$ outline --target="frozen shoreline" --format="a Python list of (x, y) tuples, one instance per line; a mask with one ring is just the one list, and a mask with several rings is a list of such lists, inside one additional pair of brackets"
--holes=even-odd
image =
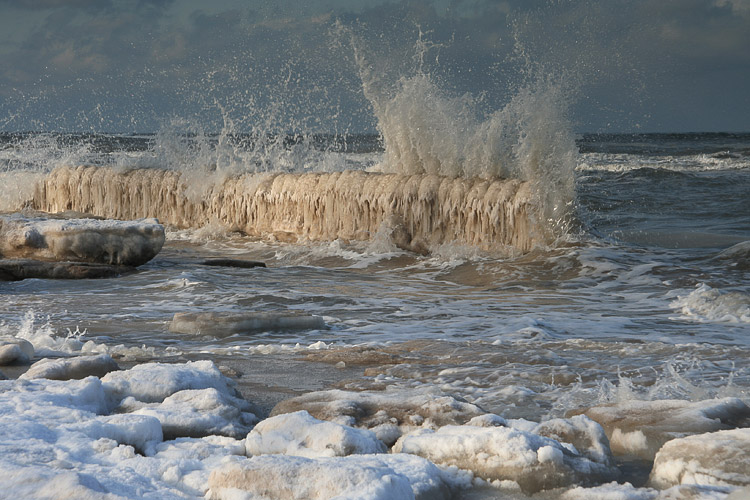
[[(326, 390), (361, 375), (361, 366), (332, 369), (330, 365), (278, 354), (241, 358), (223, 357), (217, 361), (228, 378), (210, 361), (185, 361), (174, 363), (123, 363), (120, 371), (81, 380), (57, 381), (42, 379), (0, 381), (5, 411), (0, 415), (7, 436), (0, 443), (4, 465), (9, 472), (0, 483), (23, 496), (31, 485), (38, 498), (59, 498), (52, 485), (61, 484), (81, 498), (235, 498), (237, 485), (244, 489), (241, 498), (294, 498), (316, 481), (295, 478), (324, 476), (342, 498), (526, 498), (542, 486), (533, 498), (589, 499), (610, 496), (631, 500), (669, 498), (726, 498), (742, 484), (750, 484), (750, 477), (742, 476), (740, 462), (733, 464), (737, 471), (728, 476), (719, 463), (709, 465), (717, 471), (690, 471), (690, 457), (684, 459), (684, 474), (675, 476), (674, 465), (655, 479), (665, 491), (614, 483), (637, 479), (624, 474), (622, 456), (613, 462), (603, 428), (586, 418), (551, 420), (541, 426), (523, 419), (508, 421), (488, 413), (480, 419), (454, 416), (454, 423), (407, 412), (410, 404), (430, 411), (429, 399), (421, 400), (418, 388), (406, 393), (369, 391), (360, 394), (379, 394), (374, 412), (389, 414), (388, 400), (412, 416), (400, 424), (400, 438), (387, 455), (370, 453), (386, 448), (350, 448), (351, 432), (368, 433), (356, 438), (378, 442), (390, 432), (375, 421), (358, 421), (339, 413), (357, 393)], [(697, 424), (710, 432), (700, 418), (745, 417), (747, 407), (732, 398), (684, 404), (682, 425)], [(329, 415), (321, 421), (309, 415), (301, 420), (288, 420), (301, 412), (265, 417), (272, 407), (295, 396), (313, 412), (316, 405), (304, 401), (328, 400)], [(239, 407), (256, 412), (264, 426), (264, 440), (244, 441), (244, 432), (226, 431), (235, 437), (211, 436), (210, 428), (236, 429)], [(255, 473), (292, 482), (292, 492), (259, 488)], [(745, 429), (729, 441), (737, 443), (740, 457), (750, 458), (742, 443), (750, 429)], [(4, 374), (18, 378), (25, 367), (3, 367)], [(395, 479), (381, 485), (373, 480), (390, 475)], [(251, 406), (232, 399), (241, 393)], [(621, 407), (621, 416), (639, 407)], [(245, 418), (246, 430), (256, 426)], [(504, 459), (493, 463), (492, 453)], [(363, 493), (362, 484), (373, 486)], [(470, 453), (461, 458), (461, 448)], [(22, 453), (21, 442), (29, 443)]]

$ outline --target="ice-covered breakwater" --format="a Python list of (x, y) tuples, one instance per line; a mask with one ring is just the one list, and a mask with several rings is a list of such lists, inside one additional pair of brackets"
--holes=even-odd
[(178, 171), (152, 169), (123, 171), (104, 167), (80, 166), (56, 168), (39, 184), (34, 197), (34, 208), (50, 212), (74, 210), (117, 219), (158, 218), (161, 222), (181, 228), (197, 228), (217, 219), (229, 228), (254, 236), (273, 236), (286, 241), (307, 240), (325, 241), (338, 239), (367, 240), (383, 229), (390, 230), (394, 243), (400, 247), (423, 253), (440, 244), (454, 242), (471, 245), (487, 250), (514, 249), (526, 251), (542, 240), (544, 232), (535, 227), (530, 184), (517, 180), (453, 178), (427, 174), (388, 174), (353, 171), (326, 173), (279, 173), (245, 174), (213, 185), (207, 184), (199, 196), (195, 196), (197, 186), (188, 186)]

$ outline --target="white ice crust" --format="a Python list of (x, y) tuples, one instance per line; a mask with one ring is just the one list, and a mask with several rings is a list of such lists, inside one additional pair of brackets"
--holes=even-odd
[(146, 403), (158, 403), (163, 401), (168, 397), (180, 391), (213, 388), (222, 393), (237, 397), (233, 382), (222, 374), (211, 361), (196, 361), (183, 364), (148, 363), (134, 366), (131, 370), (110, 372), (101, 379), (106, 390), (117, 403), (128, 397), (132, 397), (137, 400)]
[(394, 452), (415, 454), (426, 458), (440, 465), (452, 466), (471, 471), (480, 478), (492, 481), (515, 481), (526, 493), (534, 493), (540, 490), (582, 483), (596, 483), (616, 477), (617, 473), (611, 463), (594, 461), (577, 451), (574, 446), (564, 444), (549, 438), (521, 430), (508, 427), (479, 427), (471, 425), (456, 426), (450, 425), (435, 430), (423, 429), (401, 437), (393, 448)]
[(383, 453), (387, 451), (386, 446), (370, 431), (319, 420), (313, 417), (306, 411), (302, 410), (294, 413), (284, 414), (269, 418), (258, 424), (248, 435), (246, 441), (247, 456), (267, 454), (281, 454), (305, 457), (322, 457), (345, 456), (353, 454), (366, 454)]
[(451, 488), (468, 487), (469, 476), (443, 471), (428, 461), (412, 455), (396, 454), (379, 454), (375, 455), (353, 455), (345, 457), (319, 458), (292, 457), (279, 455), (256, 456), (246, 460), (231, 462), (212, 472), (209, 482), (210, 490), (207, 498), (214, 500), (232, 500), (238, 498), (280, 500), (310, 499), (365, 500), (439, 500), (451, 498)]

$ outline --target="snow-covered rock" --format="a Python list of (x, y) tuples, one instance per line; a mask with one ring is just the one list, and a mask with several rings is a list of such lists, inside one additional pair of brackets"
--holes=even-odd
[(157, 403), (180, 391), (213, 388), (221, 393), (235, 397), (239, 397), (233, 381), (222, 374), (212, 361), (205, 360), (179, 364), (157, 363), (149, 363), (137, 365), (130, 369), (110, 372), (101, 379), (105, 389), (116, 404), (128, 397), (132, 397), (138, 401), (146, 403)]
[(729, 429), (750, 425), (750, 408), (739, 398), (724, 398), (693, 402), (680, 400), (642, 401), (630, 401), (608, 406), (593, 407), (585, 411), (585, 415), (602, 425), (609, 439), (612, 452), (616, 455), (629, 455), (651, 461), (663, 444), (672, 439), (690, 435)]
[(656, 455), (649, 481), (652, 486), (662, 489), (682, 484), (750, 486), (750, 428), (744, 428), (700, 434), (672, 440), (664, 444)]
[(0, 259), (0, 281), (19, 281), (25, 279), (92, 279), (117, 277), (134, 271), (135, 267), (85, 262), (52, 262), (29, 259)]
[(34, 356), (35, 351), (33, 345), (28, 341), (14, 337), (7, 336), (5, 337), (0, 337), (0, 366), (14, 364), (24, 364), (29, 363)]
[(297, 412), (284, 414), (269, 418), (261, 422), (247, 435), (246, 448), (248, 456), (268, 454), (281, 454), (308, 457), (322, 457), (345, 456), (353, 454), (362, 454), (385, 453), (387, 450), (384, 444), (370, 431), (351, 427), (316, 419), (304, 410)]
[(89, 356), (79, 356), (71, 358), (52, 359), (46, 358), (40, 360), (35, 363), (23, 374), (18, 378), (27, 379), (37, 379), (41, 378), (58, 380), (81, 379), (90, 376), (101, 377), (112, 371), (119, 370), (117, 363), (107, 354)]
[(403, 433), (419, 428), (436, 428), (444, 425), (465, 423), (473, 418), (488, 413), (477, 406), (431, 389), (424, 390), (414, 389), (391, 389), (384, 391), (356, 392), (352, 391), (332, 390), (313, 392), (283, 401), (276, 405), (272, 411), (271, 416), (303, 410), (307, 411), (316, 418), (354, 427), (370, 429), (387, 445), (391, 446)]
[(119, 411), (133, 410), (133, 414), (154, 417), (160, 422), (166, 439), (173, 439), (177, 437), (202, 437), (212, 435), (220, 435), (240, 439), (246, 436), (258, 419), (251, 411), (252, 407), (247, 401), (219, 391), (213, 388), (192, 390), (183, 390), (166, 397), (162, 403), (148, 404), (141, 403), (132, 397), (127, 398), (120, 404)]
[(169, 327), (172, 332), (198, 335), (227, 336), (235, 334), (273, 330), (306, 330), (321, 329), (326, 327), (325, 323), (321, 317), (290, 312), (283, 313), (267, 312), (258, 312), (239, 314), (231, 314), (210, 312), (198, 313), (183, 312), (175, 313)]
[(619, 472), (609, 463), (597, 462), (580, 453), (571, 445), (562, 444), (555, 440), (528, 432), (508, 427), (497, 427), (457, 426), (449, 425), (435, 430), (423, 429), (401, 437), (393, 448), (393, 452), (414, 454), (426, 458), (439, 465), (452, 466), (471, 471), (480, 478), (492, 481), (515, 481), (525, 493), (577, 484), (596, 484), (616, 478)]
[(149, 261), (161, 250), (165, 240), (164, 227), (155, 219), (145, 219), (134, 221), (123, 221), (80, 218), (62, 218), (50, 215), (28, 216), (20, 214), (15, 214), (0, 217), (0, 255), (4, 258), (58, 261), (88, 262), (114, 265), (137, 266)]
[(242, 498), (261, 498), (265, 500), (327, 499), (332, 498), (339, 500), (438, 500), (451, 498), (451, 489), (469, 486), (469, 476), (445, 473), (428, 461), (412, 455), (392, 454), (354, 455), (344, 457), (309, 458), (278, 455), (263, 455), (244, 460), (236, 460), (226, 464), (210, 473), (208, 499), (215, 500)]

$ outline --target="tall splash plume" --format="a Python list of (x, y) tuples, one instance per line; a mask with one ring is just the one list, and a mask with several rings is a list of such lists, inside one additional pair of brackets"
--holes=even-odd
[(440, 46), (426, 41), (421, 30), (415, 48), (413, 74), (389, 84), (376, 71), (362, 48), (366, 45), (349, 32), (365, 95), (371, 103), (385, 147), (385, 158), (380, 171), (413, 174), (428, 174), (454, 177), (493, 179), (517, 179), (529, 182), (534, 193), (533, 213), (541, 233), (538, 239), (549, 241), (564, 234), (569, 226), (573, 201), (575, 197), (574, 171), (578, 152), (568, 115), (571, 94), (563, 77), (537, 76), (519, 88), (510, 100), (502, 109), (483, 115), (478, 111), (479, 105), (471, 95), (448, 96), (424, 68), (427, 52)]
[[(432, 47), (420, 34), (415, 52), (415, 71), (390, 83), (376, 75), (352, 36), (354, 52), (365, 97), (370, 101), (385, 148), (382, 162), (368, 171), (341, 172), (342, 154), (317, 155), (308, 137), (285, 145), (286, 136), (261, 123), (249, 134), (237, 135), (230, 115), (223, 108), (224, 126), (219, 136), (207, 136), (200, 128), (181, 122), (157, 135), (150, 152), (135, 161), (127, 158), (111, 167), (63, 167), (52, 172), (36, 190), (33, 206), (46, 211), (74, 210), (114, 218), (156, 217), (179, 228), (198, 228), (217, 221), (229, 229), (285, 241), (368, 239), (387, 230), (397, 246), (423, 254), (444, 243), (457, 242), (492, 251), (527, 251), (537, 245), (547, 245), (564, 232), (573, 191), (572, 175), (576, 151), (566, 118), (567, 102), (563, 88), (551, 79), (538, 79), (521, 89), (503, 108), (487, 115), (479, 112), (479, 104), (469, 95), (450, 97), (423, 68), (425, 56)], [(327, 157), (340, 158), (331, 163)]]

